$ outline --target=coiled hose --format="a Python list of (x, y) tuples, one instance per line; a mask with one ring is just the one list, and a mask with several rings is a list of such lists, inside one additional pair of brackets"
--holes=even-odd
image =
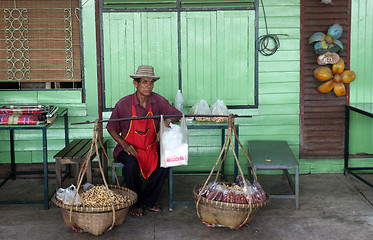
[(260, 53), (265, 56), (270, 56), (274, 54), (279, 48), (280, 46), (280, 42), (277, 36), (279, 35), (283, 35), (288, 36), (287, 34), (269, 34), (267, 24), (265, 11), (263, 3), (263, 0), (261, 0), (261, 4), (262, 6), (265, 23), (266, 29), (266, 35), (261, 35), (263, 36), (258, 37), (257, 42), (257, 48)]

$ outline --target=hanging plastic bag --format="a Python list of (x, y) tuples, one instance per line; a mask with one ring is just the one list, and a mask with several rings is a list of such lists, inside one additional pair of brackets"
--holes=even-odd
[(186, 165), (188, 164), (188, 137), (186, 121), (184, 114), (181, 120), (180, 126), (170, 123), (170, 128), (164, 126), (164, 122), (163, 115), (161, 115), (160, 128), (160, 147), (161, 163), (161, 167), (165, 168)]
[[(221, 100), (217, 99), (211, 106), (211, 111), (212, 115), (229, 115), (229, 113), (228, 109), (223, 100)], [(212, 117), (212, 119), (211, 120), (215, 122), (223, 122), (227, 121), (227, 117)]]
[[(191, 114), (206, 115), (211, 115), (211, 111), (209, 106), (205, 99), (204, 101), (204, 98), (194, 105), (193, 106), (191, 110)], [(211, 121), (211, 118), (209, 117), (196, 117), (194, 118), (198, 121)]]
[[(64, 204), (71, 205), (72, 205), (75, 195), (77, 191), (76, 187), (72, 184), (71, 186), (65, 189), (61, 188), (60, 188), (56, 191), (57, 199), (61, 200)], [(74, 205), (80, 205), (84, 202), (83, 201), (79, 194), (77, 192), (77, 195), (75, 199)]]

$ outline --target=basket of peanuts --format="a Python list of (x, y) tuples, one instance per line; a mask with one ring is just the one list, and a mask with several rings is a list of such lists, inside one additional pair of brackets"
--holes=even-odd
[(82, 165), (79, 173), (76, 187), (72, 184), (69, 188), (63, 189), (58, 189), (51, 199), (54, 204), (61, 208), (63, 220), (66, 226), (77, 232), (87, 232), (97, 236), (102, 234), (110, 230), (114, 227), (123, 223), (129, 209), (137, 200), (137, 194), (133, 191), (119, 185), (118, 177), (114, 171), (117, 185), (108, 185), (106, 181), (99, 154), (96, 156), (98, 161), (103, 183), (94, 185), (90, 183), (82, 184), (93, 148), (98, 152), (98, 146), (100, 145), (107, 160), (113, 169), (113, 165), (104, 148), (98, 131), (98, 120), (95, 121), (95, 129), (93, 135), (91, 148), (85, 160)]
[[(204, 184), (200, 184), (194, 187), (193, 193), (197, 214), (203, 224), (209, 227), (227, 227), (231, 229), (238, 229), (251, 221), (259, 209), (267, 205), (270, 201), (270, 196), (263, 189), (259, 183), (257, 176), (250, 159), (239, 141), (234, 125), (233, 116), (230, 114), (228, 118), (228, 130), (227, 137), (217, 160)], [(231, 146), (236, 165), (241, 175), (237, 175), (233, 182), (222, 182), (218, 180), (219, 174), (225, 159), (229, 150)], [(233, 131), (235, 134), (236, 138), (252, 168), (254, 178), (252, 182), (245, 178), (239, 163), (233, 144)], [(212, 182), (210, 179), (219, 163), (220, 163), (215, 179)]]
[(137, 200), (137, 196), (135, 192), (121, 186), (113, 185), (108, 185), (109, 189), (106, 189), (106, 186), (102, 185), (94, 185), (93, 187), (86, 191), (82, 189), (79, 192), (80, 201), (74, 201), (74, 205), (64, 203), (63, 199), (59, 198), (56, 193), (51, 199), (54, 204), (61, 208), (62, 216), (66, 226), (78, 232), (88, 232), (94, 235), (100, 235), (107, 231), (112, 229), (112, 225), (117, 226), (123, 223), (129, 209)]

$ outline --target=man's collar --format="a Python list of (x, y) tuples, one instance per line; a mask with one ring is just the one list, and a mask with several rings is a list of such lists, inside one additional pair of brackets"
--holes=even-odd
[[(149, 108), (147, 107), (151, 105), (150, 104), (154, 103), (153, 92), (152, 92), (148, 99), (146, 108)], [(133, 103), (136, 107), (136, 105), (140, 105), (140, 103), (137, 97), (137, 92), (135, 92), (134, 95), (134, 99)]]

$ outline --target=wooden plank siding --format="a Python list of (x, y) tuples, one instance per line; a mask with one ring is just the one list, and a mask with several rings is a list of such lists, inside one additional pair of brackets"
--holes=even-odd
[[(271, 0), (264, 1), (269, 33), (274, 34), (287, 34), (289, 36), (279, 35), (281, 45), (278, 51), (272, 56), (263, 56), (259, 54), (258, 73), (259, 104), (257, 109), (230, 109), (232, 113), (244, 115), (252, 115), (252, 118), (246, 118), (236, 119), (236, 123), (240, 125), (240, 140), (247, 152), (247, 140), (287, 140), (297, 158), (299, 154), (299, 76), (300, 67), (299, 63), (300, 49), (300, 4), (299, 0), (287, 0), (283, 1)], [(189, 151), (189, 165), (186, 167), (179, 167), (174, 170), (179, 171), (210, 170), (220, 153), (220, 137), (221, 131), (213, 130), (191, 130), (189, 133), (189, 142), (190, 146)], [(266, 34), (266, 30), (263, 12), (260, 4), (258, 11), (259, 15), (259, 35)], [(226, 172), (233, 173), (234, 162), (231, 151), (226, 162)], [(243, 170), (247, 173), (247, 161), (242, 151), (240, 149), (240, 164)], [(231, 89), (226, 89), (221, 91), (220, 96), (224, 97), (232, 95)], [(116, 143), (110, 139), (109, 144), (109, 156), (112, 156), (112, 151)], [(235, 79), (229, 76), (232, 84), (240, 84), (239, 79)], [(110, 112), (103, 112), (103, 119), (110, 118)], [(169, 99), (172, 103), (174, 95), (174, 91), (172, 95)], [(184, 101), (188, 101), (188, 95), (184, 95)], [(183, 88), (183, 94), (187, 92), (189, 90)], [(248, 39), (252, 45), (253, 39)]]
[[(373, 103), (373, 59), (372, 61), (373, 47), (372, 37), (373, 31), (373, 2), (370, 0), (352, 0), (351, 7), (351, 70), (355, 71), (356, 75), (356, 80), (350, 84), (350, 103)], [(373, 153), (373, 147), (372, 143), (373, 139), (373, 119), (362, 115), (352, 112), (350, 116), (350, 143), (349, 148), (351, 154), (360, 153)]]
[[(252, 118), (236, 119), (236, 123), (240, 125), (240, 140), (247, 152), (247, 140), (286, 140), (297, 157), (299, 156), (299, 114), (300, 44), (300, 0), (264, 0), (269, 33), (274, 34), (288, 34), (288, 36), (279, 35), (281, 46), (275, 54), (267, 57), (259, 54), (259, 71), (258, 76), (259, 104), (257, 109), (231, 109), (232, 113), (244, 115), (252, 115)], [(82, 104), (82, 91), (3, 91), (0, 95), (0, 104), (31, 103), (50, 104), (69, 107), (69, 123), (93, 120), (98, 116), (87, 113), (87, 107), (94, 105), (94, 101), (88, 101)], [(220, 131), (214, 130), (208, 131), (194, 130), (189, 132), (190, 142), (190, 166), (183, 168), (179, 168), (176, 170), (210, 170), (220, 153)], [(22, 132), (16, 133), (16, 163), (38, 163), (42, 162), (41, 135), (37, 132), (30, 131), (29, 133)], [(64, 146), (63, 133), (63, 123), (60, 119), (48, 131), (48, 162), (54, 162), (53, 155)], [(69, 125), (70, 140), (78, 138), (92, 138), (93, 125), (86, 125)], [(0, 135), (1, 157), (1, 163), (6, 163), (10, 160), (9, 147), (9, 134), (6, 130)], [(96, 79), (92, 77), (85, 79), (86, 95), (96, 101), (97, 91), (89, 90), (91, 85), (97, 85)], [(260, 4), (259, 9), (259, 35), (266, 34), (263, 11)], [(84, 41), (85, 52), (91, 52), (95, 45), (95, 38)], [(233, 173), (233, 160), (231, 152), (227, 160), (226, 169), (227, 173)], [(111, 157), (115, 142), (104, 129), (104, 137), (109, 138), (109, 156)], [(243, 170), (247, 173), (247, 161), (240, 149), (240, 163)], [(86, 73), (94, 73), (98, 70), (91, 65), (86, 69)], [(83, 28), (83, 36), (93, 29), (88, 27)], [(109, 119), (110, 112), (103, 112), (103, 119)], [(93, 0), (89, 1), (84, 7), (91, 5)], [(92, 18), (85, 17), (82, 21), (88, 21)], [(86, 58), (85, 63), (92, 60), (92, 58)], [(94, 8), (92, 8), (90, 13), (94, 16)], [(237, 84), (233, 80), (231, 84)]]
[[(87, 116), (86, 103), (82, 103), (82, 95), (80, 90), (75, 91), (2, 91), (0, 95), (0, 106), (15, 104), (49, 104), (62, 108), (67, 107), (69, 116), (69, 134), (70, 140), (78, 138), (92, 138), (93, 129), (93, 125), (70, 125), (74, 122), (82, 122), (88, 119), (94, 121), (96, 116)], [(15, 157), (16, 163), (43, 163), (42, 134), (42, 130), (14, 130), (15, 148)], [(63, 118), (57, 118), (52, 126), (47, 130), (48, 144), (48, 162), (54, 162), (53, 156), (65, 146), (64, 137), (64, 125)], [(6, 163), (10, 163), (10, 155), (9, 130), (1, 130), (0, 135), (0, 164)]]
[(303, 27), (301, 31), (302, 42), (301, 49), (301, 101), (300, 152), (300, 158), (314, 158), (318, 159), (323, 158), (342, 158), (344, 151), (344, 128), (345, 124), (344, 119), (346, 96), (342, 97), (336, 97), (333, 92), (324, 94), (318, 93), (317, 88), (322, 82), (314, 78), (313, 73), (314, 69), (319, 66), (316, 61), (317, 56), (313, 49), (313, 44), (308, 44), (308, 40), (311, 35), (316, 32), (321, 32), (326, 33), (329, 27), (336, 23), (340, 24), (343, 28), (343, 34), (339, 40), (343, 43), (345, 50), (338, 53), (345, 61), (346, 69), (348, 69), (349, 63), (348, 55), (349, 47), (349, 43), (348, 39), (349, 33), (349, 0), (333, 0), (333, 5), (322, 5), (319, 0), (302, 0), (302, 22)]

